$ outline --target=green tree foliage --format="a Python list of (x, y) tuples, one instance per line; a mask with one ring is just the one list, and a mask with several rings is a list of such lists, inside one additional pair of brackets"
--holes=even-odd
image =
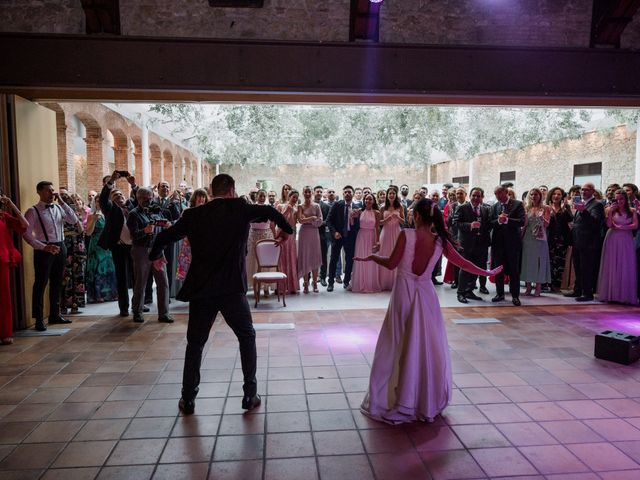
[(172, 128), (175, 134), (194, 142), (205, 160), (216, 163), (277, 165), (313, 162), (325, 162), (335, 167), (360, 163), (378, 166), (397, 164), (429, 164), (434, 152), (443, 152), (453, 159), (468, 159), (482, 152), (521, 147), (542, 142), (557, 142), (561, 139), (580, 135), (591, 116), (590, 111), (574, 109), (473, 107), (398, 106), (350, 106), (268, 105), (264, 104), (238, 105), (160, 104), (151, 107), (154, 118)]

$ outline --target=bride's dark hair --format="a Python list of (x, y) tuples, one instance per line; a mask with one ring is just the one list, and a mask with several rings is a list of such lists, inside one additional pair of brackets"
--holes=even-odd
[(444, 217), (437, 204), (430, 199), (426, 198), (422, 198), (414, 207), (414, 215), (418, 215), (425, 224), (430, 225), (435, 232), (437, 236), (450, 243), (456, 246), (456, 243), (447, 229), (445, 225)]

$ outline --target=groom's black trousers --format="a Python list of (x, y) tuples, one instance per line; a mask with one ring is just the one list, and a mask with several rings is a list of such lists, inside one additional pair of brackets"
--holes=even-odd
[(190, 300), (187, 336), (187, 344), (184, 367), (182, 397), (186, 400), (193, 400), (198, 392), (198, 386), (200, 382), (200, 371), (203, 349), (207, 341), (209, 333), (218, 312), (222, 313), (226, 322), (238, 338), (244, 382), (243, 388), (245, 396), (255, 396), (257, 392), (256, 370), (257, 360), (255, 336), (249, 305), (244, 293), (223, 295)]

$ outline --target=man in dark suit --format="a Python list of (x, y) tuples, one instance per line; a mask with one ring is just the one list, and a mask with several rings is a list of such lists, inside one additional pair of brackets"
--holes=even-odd
[(321, 253), (322, 261), (319, 274), (320, 280), (322, 286), (327, 286), (326, 276), (327, 274), (327, 263), (328, 244), (326, 232), (327, 231), (326, 222), (329, 213), (330, 207), (327, 203), (322, 201), (323, 187), (319, 185), (314, 188), (314, 201), (320, 206), (323, 218), (322, 226), (318, 227), (321, 247)]
[[(114, 171), (102, 188), (99, 198), (100, 206), (105, 218), (105, 226), (97, 244), (102, 248), (111, 251), (115, 269), (120, 316), (125, 317), (129, 315), (129, 296), (128, 289), (130, 282), (129, 274), (132, 270), (131, 247), (131, 239), (129, 231), (126, 225), (126, 218), (131, 210), (136, 207), (136, 202), (131, 199), (126, 199), (124, 193), (115, 187), (115, 182), (120, 176), (118, 171)], [(128, 176), (127, 180), (131, 186), (134, 193), (138, 190), (133, 176)]]
[(332, 243), (329, 268), (329, 280), (327, 291), (329, 292), (333, 291), (337, 264), (342, 248), (345, 253), (343, 287), (349, 290), (352, 270), (356, 239), (359, 228), (359, 220), (360, 210), (354, 207), (352, 204), (354, 189), (349, 184), (343, 188), (343, 200), (335, 202), (330, 211), (328, 216), (327, 223), (332, 239)]
[(519, 299), (520, 279), (520, 265), (522, 245), (521, 230), (524, 224), (525, 216), (524, 206), (521, 201), (510, 199), (507, 188), (499, 185), (494, 191), (497, 200), (492, 209), (491, 225), (492, 231), (491, 250), (492, 266), (503, 265), (505, 269), (495, 277), (497, 294), (491, 301), (496, 302), (504, 300), (504, 274), (509, 275), (509, 290), (512, 297), (512, 303), (516, 306), (522, 305)]
[(573, 251), (572, 257), (576, 276), (574, 290), (565, 296), (575, 297), (576, 301), (580, 302), (593, 300), (594, 291), (596, 287), (602, 244), (602, 236), (604, 225), (604, 205), (593, 197), (595, 186), (591, 183), (585, 183), (581, 189), (581, 202), (574, 201), (573, 205), (576, 210), (572, 229)]
[[(448, 226), (453, 238), (457, 238), (458, 236), (457, 226), (455, 225), (454, 220), (457, 210), (466, 203), (466, 197), (467, 193), (465, 187), (459, 187), (455, 190), (456, 198), (457, 202), (450, 206), (448, 217)], [(454, 279), (451, 285), (451, 289), (456, 289), (459, 287), (458, 280), (459, 280), (460, 268), (454, 265), (453, 269), (454, 275)]]
[(200, 381), (200, 368), (203, 349), (216, 316), (219, 311), (238, 338), (244, 379), (242, 409), (252, 409), (260, 404), (260, 397), (257, 393), (256, 368), (256, 344), (250, 309), (246, 298), (247, 282), (245, 265), (247, 242), (250, 222), (272, 220), (281, 230), (279, 238), (283, 239), (294, 232), (283, 216), (269, 205), (252, 205), (237, 197), (233, 178), (225, 173), (214, 177), (211, 184), (213, 199), (205, 205), (185, 210), (181, 218), (171, 227), (158, 234), (149, 257), (154, 263), (155, 268), (161, 268), (166, 261), (162, 254), (164, 246), (188, 236), (191, 248), (192, 258), (188, 274), (176, 299), (190, 302), (182, 394), (178, 407), (186, 414), (193, 414)]
[[(484, 192), (482, 188), (476, 187), (470, 191), (470, 202), (464, 204), (457, 208), (453, 221), (458, 233), (457, 239), (462, 249), (461, 253), (463, 257), (469, 260), (479, 267), (486, 269), (490, 241), (491, 221), (491, 212), (489, 207), (483, 204)], [(473, 293), (477, 276), (460, 269), (457, 294), (458, 301), (462, 303), (468, 303), (468, 299), (481, 300), (482, 298)], [(481, 293), (486, 292), (486, 284), (481, 284)]]

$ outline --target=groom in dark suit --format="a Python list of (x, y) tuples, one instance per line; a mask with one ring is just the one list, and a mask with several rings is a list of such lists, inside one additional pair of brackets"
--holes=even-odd
[(217, 313), (220, 312), (238, 339), (244, 378), (242, 408), (248, 410), (260, 405), (261, 399), (257, 393), (255, 332), (248, 303), (246, 298), (247, 284), (245, 264), (249, 222), (273, 220), (281, 230), (279, 239), (283, 240), (294, 232), (284, 217), (271, 206), (246, 203), (244, 199), (236, 198), (235, 183), (231, 175), (221, 174), (213, 178), (211, 185), (213, 199), (205, 205), (185, 210), (181, 218), (171, 227), (158, 234), (149, 257), (154, 263), (154, 268), (161, 268), (166, 261), (162, 253), (164, 246), (188, 236), (191, 247), (192, 260), (182, 288), (175, 297), (179, 300), (190, 302), (182, 394), (178, 407), (186, 414), (193, 414), (195, 407), (195, 398), (199, 389), (202, 352)]
[(504, 300), (504, 274), (509, 275), (509, 288), (513, 305), (518, 306), (522, 305), (519, 299), (520, 281), (520, 265), (522, 246), (521, 232), (525, 219), (525, 210), (521, 201), (510, 199), (507, 187), (499, 186), (494, 191), (497, 202), (492, 207), (492, 213), (491, 226), (492, 230), (491, 253), (492, 266), (504, 265), (504, 270), (495, 277), (497, 295), (491, 301), (498, 302)]
[[(475, 186), (470, 193), (470, 202), (464, 203), (456, 209), (453, 223), (458, 233), (457, 240), (462, 248), (461, 255), (480, 268), (486, 269), (490, 241), (491, 221), (491, 211), (489, 207), (483, 204), (484, 190)], [(468, 299), (483, 300), (473, 292), (477, 276), (460, 269), (457, 294), (458, 301), (462, 303), (468, 303)], [(487, 277), (481, 277), (481, 293), (487, 292), (486, 283), (482, 283), (482, 279)]]
[(326, 222), (329, 229), (332, 240), (332, 244), (329, 267), (329, 275), (327, 291), (333, 292), (337, 263), (343, 248), (345, 253), (343, 288), (349, 289), (352, 270), (356, 239), (359, 228), (359, 221), (360, 209), (355, 208), (352, 202), (354, 191), (353, 187), (346, 185), (343, 190), (343, 200), (335, 202), (331, 208)]

